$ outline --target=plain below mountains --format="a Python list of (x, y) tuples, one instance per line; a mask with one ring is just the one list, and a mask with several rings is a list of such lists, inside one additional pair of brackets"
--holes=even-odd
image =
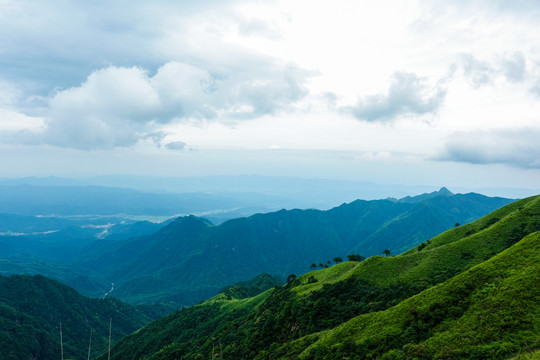
[(437, 192), (398, 200), (394, 199), (367, 201), (358, 200), (326, 211), (314, 210), (285, 210), (230, 220), (217, 226), (204, 219), (191, 216), (179, 218), (152, 235), (139, 237), (123, 241), (100, 241), (85, 249), (75, 263), (115, 284), (113, 296), (131, 303), (174, 303), (178, 305), (190, 305), (213, 296), (225, 285), (248, 279), (263, 272), (285, 279), (291, 273), (300, 274), (307, 272), (312, 264), (325, 267), (335, 258), (345, 258), (349, 253), (364, 256), (379, 255), (385, 250), (390, 250), (391, 254), (398, 254), (425, 241), (443, 231), (474, 220), (512, 201), (508, 199), (487, 197), (477, 194), (453, 194), (444, 188)]

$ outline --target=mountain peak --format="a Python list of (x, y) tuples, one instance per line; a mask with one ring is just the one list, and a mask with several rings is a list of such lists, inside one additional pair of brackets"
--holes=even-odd
[(438, 195), (446, 195), (444, 196), (454, 195), (449, 189), (445, 187), (441, 187), (441, 189), (437, 192), (435, 193)]
[(414, 196), (408, 196), (398, 200), (399, 202), (408, 203), (415, 203), (423, 201), (429, 199), (431, 199), (442, 196), (453, 196), (454, 194), (449, 189), (445, 187), (441, 187), (440, 190), (431, 192), (432, 193), (425, 193), (420, 195)]

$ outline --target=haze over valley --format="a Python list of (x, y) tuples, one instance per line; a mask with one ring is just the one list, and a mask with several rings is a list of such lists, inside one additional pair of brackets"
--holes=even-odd
[(263, 360), (286, 359), (536, 359), (540, 357), (540, 42), (540, 2), (532, 0), (492, 0), (266, 1), (72, 1), (0, 0), (0, 360), (103, 359)]

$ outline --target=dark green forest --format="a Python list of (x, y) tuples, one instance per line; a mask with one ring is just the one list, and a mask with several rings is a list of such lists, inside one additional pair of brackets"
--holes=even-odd
[(113, 349), (113, 359), (364, 359), (503, 359), (530, 354), (540, 349), (540, 197), (533, 197), (510, 204), (470, 224), (453, 228), (399, 256), (374, 256), (360, 262), (349, 261), (309, 273), (253, 297), (240, 299), (221, 294), (198, 305), (181, 310), (146, 326), (136, 333), (121, 339)]
[[(506, 205), (471, 223), (450, 221), (449, 230), (420, 242), (401, 254), (379, 251), (374, 257), (359, 253), (329, 254), (324, 258), (300, 258), (308, 272), (275, 277), (265, 273), (217, 290), (218, 294), (194, 306), (186, 307), (163, 317), (172, 305), (146, 305), (132, 306), (112, 298), (93, 299), (82, 296), (72, 288), (40, 275), (0, 277), (0, 359), (57, 359), (60, 353), (60, 325), (65, 359), (87, 359), (91, 337), (90, 358), (107, 359), (109, 320), (112, 324), (112, 359), (422, 359), (527, 359), (538, 355), (540, 343), (540, 197), (531, 197)], [(150, 236), (130, 240), (143, 245), (148, 258), (155, 256), (170, 261), (187, 256), (201, 240), (200, 233), (211, 234), (216, 227), (203, 219), (185, 216), (158, 231), (160, 242), (152, 242)], [(281, 221), (281, 228), (287, 235), (296, 220), (302, 220), (309, 211), (283, 211), (239, 220), (244, 229), (256, 229), (245, 225), (269, 220), (273, 229)], [(134, 275), (143, 270), (156, 271), (167, 278), (168, 274), (180, 281), (187, 276), (180, 268), (159, 270), (163, 262), (145, 262), (128, 270)], [(243, 252), (225, 264), (193, 253), (203, 266), (230, 266), (233, 271), (242, 271), (231, 261), (261, 261)], [(206, 273), (196, 266), (189, 268), (194, 281), (208, 280)], [(329, 227), (320, 213), (315, 211), (319, 224), (314, 231)], [(244, 234), (234, 225), (227, 234), (240, 240)], [(355, 217), (348, 206), (342, 206), (337, 215)], [(106, 260), (119, 268), (125, 269), (119, 257)], [(220, 247), (211, 241), (209, 253), (217, 256)], [(416, 202), (408, 198), (407, 202), (426, 207), (425, 199)], [(140, 249), (135, 248), (124, 257), (135, 256)], [(429, 203), (442, 200), (438, 196), (428, 198)], [(295, 215), (285, 223), (282, 215)], [(266, 256), (272, 258), (271, 250)]]
[(134, 307), (112, 298), (94, 299), (83, 297), (72, 288), (41, 276), (14, 275), (7, 277), (0, 276), (0, 359), (18, 360), (29, 359), (60, 359), (60, 323), (62, 327), (64, 358), (87, 359), (91, 331), (92, 335), (91, 357), (96, 357), (108, 348), (109, 325), (112, 320), (112, 336), (113, 342), (132, 332), (163, 314), (159, 308), (147, 307)]
[(358, 200), (326, 211), (314, 210), (284, 210), (231, 220), (217, 226), (204, 219), (192, 216), (178, 218), (155, 234), (112, 243), (106, 240), (92, 244), (76, 262), (84, 268), (116, 283), (115, 296), (131, 303), (175, 303), (182, 306), (195, 304), (217, 294), (222, 287), (253, 277), (263, 272), (278, 276), (284, 279), (290, 274), (302, 274), (308, 272), (312, 263), (327, 265), (335, 256), (344, 259), (350, 254), (358, 254), (365, 257), (382, 254), (384, 250), (389, 250), (391, 254), (399, 254), (460, 223), (465, 224), (509, 203), (510, 199), (492, 198), (476, 194), (453, 194), (445, 189), (437, 192), (398, 200), (393, 199), (369, 201)]

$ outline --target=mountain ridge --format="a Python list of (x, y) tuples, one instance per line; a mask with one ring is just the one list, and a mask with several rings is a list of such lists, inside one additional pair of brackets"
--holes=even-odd
[(312, 263), (326, 263), (337, 255), (342, 257), (355, 252), (365, 256), (380, 254), (385, 248), (398, 253), (422, 242), (444, 230), (454, 227), (456, 222), (466, 222), (508, 203), (510, 199), (490, 198), (475, 194), (459, 195), (445, 195), (409, 203), (384, 200), (365, 201), (358, 200), (324, 211), (311, 209), (303, 210), (285, 210), (230, 220), (218, 225), (194, 217), (178, 219), (151, 236), (142, 237), (112, 244), (103, 242), (88, 249), (80, 263), (90, 270), (99, 271), (118, 285), (115, 296), (134, 303), (172, 301), (183, 305), (192, 304), (214, 295), (225, 285), (250, 278), (263, 271), (284, 278), (291, 273), (305, 273)]
[(156, 359), (196, 359), (218, 353), (223, 359), (330, 359), (359, 358), (403, 359), (422, 358), (465, 358), (502, 359), (540, 350), (540, 298), (538, 278), (540, 259), (540, 195), (512, 203), (469, 224), (448, 230), (431, 239), (423, 247), (419, 246), (395, 257), (374, 256), (362, 262), (343, 262), (326, 269), (313, 271), (254, 297), (240, 300), (217, 296), (203, 303), (179, 311), (148, 325), (136, 333), (122, 339), (113, 349), (113, 359), (141, 358)]
[(42, 276), (14, 275), (7, 277), (0, 276), (0, 346), (2, 359), (54, 359), (60, 355), (60, 325), (62, 329), (64, 350), (67, 357), (86, 358), (88, 350), (88, 340), (92, 330), (92, 356), (96, 356), (106, 350), (108, 341), (109, 321), (112, 321), (112, 339), (116, 340), (136, 330), (157, 317), (159, 313), (149, 307), (134, 307), (115, 299), (92, 299), (81, 296), (77, 291), (65, 285)]

